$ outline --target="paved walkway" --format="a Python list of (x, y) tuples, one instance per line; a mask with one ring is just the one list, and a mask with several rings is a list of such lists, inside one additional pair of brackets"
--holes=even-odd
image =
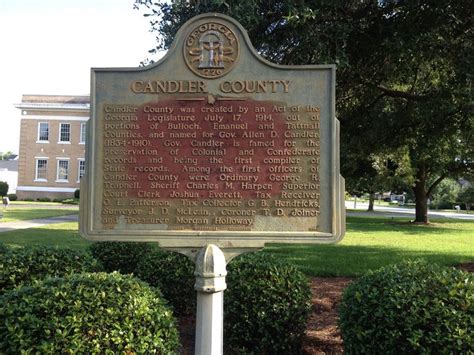
[(78, 217), (77, 213), (72, 215), (60, 216), (55, 217), (21, 221), (10, 222), (0, 223), (0, 232), (6, 232), (14, 230), (23, 229), (34, 228), (50, 224), (59, 223), (74, 222), (78, 222)]
[[(350, 211), (347, 211), (347, 215), (352, 216), (361, 216), (373, 215), (387, 217), (408, 217), (415, 218), (415, 208), (398, 207), (374, 205), (374, 212), (367, 212), (368, 204), (364, 203), (357, 202), (355, 210), (353, 201), (346, 201), (346, 209), (350, 209)], [(465, 220), (474, 220), (474, 212), (469, 214), (461, 212), (453, 212), (433, 210), (429, 210), (428, 213), (429, 218), (435, 218), (433, 217), (442, 218), (447, 218)]]

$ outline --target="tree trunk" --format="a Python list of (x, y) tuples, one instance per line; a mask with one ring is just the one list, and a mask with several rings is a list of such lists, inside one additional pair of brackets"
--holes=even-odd
[(374, 207), (375, 195), (374, 193), (370, 193), (369, 198), (368, 212), (372, 212), (374, 211)]
[(414, 192), (416, 205), (415, 210), (416, 213), (414, 223), (429, 223), (428, 216), (428, 202), (427, 204), (428, 196), (426, 186), (426, 174), (424, 168), (419, 168), (417, 172), (417, 178), (413, 190)]

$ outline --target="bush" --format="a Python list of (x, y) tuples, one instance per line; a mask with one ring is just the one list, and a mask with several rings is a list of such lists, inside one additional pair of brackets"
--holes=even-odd
[(18, 198), (16, 194), (9, 194), (7, 195), (10, 201), (17, 201)]
[(27, 247), (13, 250), (0, 256), (0, 294), (9, 289), (43, 279), (49, 276), (55, 277), (67, 275), (80, 272), (90, 272), (99, 271), (101, 268), (100, 264), (91, 256), (87, 252), (71, 249), (62, 249), (46, 247)]
[(79, 201), (74, 199), (66, 199), (58, 201), (62, 203), (62, 204), (77, 205), (79, 204)]
[[(4, 254), (10, 251), (10, 249), (4, 244), (0, 242), (0, 255)], [(2, 261), (0, 261), (0, 265), (2, 265)]]
[(152, 245), (148, 243), (132, 242), (97, 242), (92, 244), (89, 248), (90, 251), (93, 256), (102, 263), (105, 271), (109, 272), (118, 271), (123, 274), (135, 273), (138, 262), (148, 253), (152, 250)]
[(77, 189), (74, 191), (74, 197), (75, 199), (79, 199), (80, 197), (80, 191), (81, 190)]
[(8, 183), (3, 181), (0, 181), (0, 197), (7, 196), (9, 187)]
[(345, 352), (349, 354), (388, 354), (429, 353), (446, 354), (450, 353), (465, 354), (474, 353), (474, 276), (459, 270), (446, 268), (421, 262), (406, 262), (401, 264), (383, 268), (358, 279), (345, 290), (340, 308), (340, 325), (344, 343)]
[(231, 353), (262, 354), (289, 354), (300, 353), (301, 342), (306, 328), (306, 323), (310, 310), (311, 292), (306, 277), (294, 267), (289, 265), (278, 263), (272, 258), (263, 254), (242, 256), (229, 264), (228, 269), (227, 281), (228, 289), (225, 293), (224, 301), (225, 305), (224, 336), (226, 349)]
[(179, 345), (178, 334), (173, 316), (157, 292), (144, 283), (136, 279), (116, 273), (112, 274), (100, 273), (96, 274), (80, 274), (70, 275), (63, 278), (49, 278), (30, 287), (25, 287), (9, 291), (0, 299), (0, 353), (85, 354), (109, 353), (130, 354), (156, 353), (161, 354), (177, 353)]
[(41, 198), (37, 198), (37, 201), (40, 202), (51, 202), (51, 199), (47, 197), (43, 197)]
[(184, 255), (172, 252), (164, 252), (158, 250), (146, 254), (137, 266), (136, 272), (136, 276), (142, 280), (147, 282), (151, 285), (160, 289), (164, 297), (172, 306), (176, 314), (183, 315), (194, 313), (196, 300), (196, 293), (194, 289), (194, 284), (195, 280), (194, 273), (194, 263)]

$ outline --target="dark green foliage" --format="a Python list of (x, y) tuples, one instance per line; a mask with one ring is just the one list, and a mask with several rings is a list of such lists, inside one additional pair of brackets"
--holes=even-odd
[[(0, 255), (4, 254), (8, 252), (9, 252), (10, 249), (7, 246), (0, 242)], [(0, 265), (2, 265), (2, 262), (0, 262)]]
[(465, 272), (422, 262), (405, 262), (398, 265), (389, 266), (363, 276), (345, 290), (340, 308), (340, 325), (344, 342), (344, 350), (348, 354), (474, 354), (474, 276)]
[(462, 189), (458, 196), (458, 200), (460, 203), (464, 205), (465, 209), (469, 211), (474, 203), (474, 186), (469, 186), (471, 187), (466, 187)]
[(78, 189), (77, 188), (74, 192), (74, 198), (79, 199), (80, 197), (80, 190)]
[(194, 288), (195, 277), (194, 276), (194, 263), (184, 255), (172, 252), (164, 252), (157, 250), (143, 256), (137, 266), (136, 272), (136, 276), (152, 285), (160, 289), (164, 297), (172, 306), (176, 314), (183, 315), (193, 313), (195, 309), (196, 295)]
[(41, 198), (37, 198), (37, 201), (40, 202), (51, 202), (51, 199), (47, 197), (43, 197)]
[(7, 196), (9, 187), (8, 183), (3, 181), (0, 181), (0, 197)]
[(311, 292), (306, 277), (293, 266), (279, 263), (268, 255), (257, 254), (242, 256), (229, 264), (228, 269), (227, 282), (228, 288), (225, 292), (224, 303), (225, 316), (224, 321), (224, 340), (227, 351), (233, 353), (258, 354), (295, 354), (300, 352), (301, 343), (310, 309)]
[(10, 201), (17, 201), (18, 198), (16, 194), (9, 194), (7, 195)]
[(457, 199), (461, 188), (455, 179), (447, 179), (442, 180), (434, 191), (431, 196), (431, 203), (430, 207), (433, 209), (453, 209), (457, 202)]
[(105, 271), (109, 272), (118, 271), (123, 274), (134, 273), (138, 263), (146, 254), (152, 250), (152, 245), (147, 243), (121, 242), (96, 242), (90, 246), (89, 250), (94, 257), (102, 263)]
[(48, 279), (30, 286), (8, 291), (0, 299), (0, 353), (77, 354), (176, 354), (179, 346), (178, 334), (172, 313), (156, 291), (137, 279), (117, 273), (110, 274), (98, 273), (96, 274), (76, 274), (61, 278)]
[(100, 264), (88, 253), (80, 250), (64, 248), (38, 247), (28, 247), (24, 248), (11, 250), (10, 252), (0, 254), (0, 294), (9, 289), (43, 279), (47, 277), (58, 277), (68, 275), (74, 273), (99, 271), (101, 268)]

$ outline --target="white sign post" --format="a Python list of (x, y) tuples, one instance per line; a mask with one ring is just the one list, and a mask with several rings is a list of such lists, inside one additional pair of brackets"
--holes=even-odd
[(225, 281), (226, 271), (226, 261), (223, 252), (216, 246), (211, 244), (201, 249), (196, 257), (196, 269), (195, 274), (196, 278), (195, 289), (197, 293), (196, 337), (195, 352), (196, 355), (218, 355), (223, 353), (223, 293), (227, 286)]

